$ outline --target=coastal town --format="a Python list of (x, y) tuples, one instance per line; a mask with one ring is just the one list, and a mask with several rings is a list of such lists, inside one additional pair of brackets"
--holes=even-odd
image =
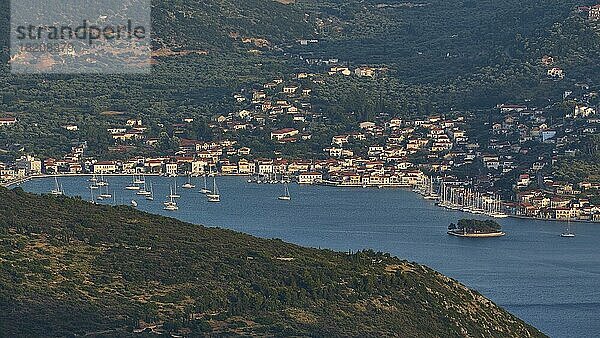
[[(72, 136), (69, 151), (58, 157), (41, 157), (36, 150), (14, 143), (0, 144), (0, 154), (15, 154), (0, 164), (0, 184), (9, 186), (35, 177), (53, 175), (133, 175), (196, 176), (219, 175), (249, 176), (252, 183), (278, 183), (292, 181), (299, 184), (365, 188), (404, 188), (411, 189), (447, 208), (499, 217), (506, 215), (547, 220), (566, 220), (600, 222), (600, 182), (596, 180), (565, 180), (555, 174), (554, 166), (581, 155), (580, 141), (598, 134), (600, 126), (600, 102), (597, 89), (584, 82), (573, 83), (562, 95), (562, 100), (541, 107), (530, 102), (499, 102), (496, 107), (486, 110), (440, 112), (435, 114), (401, 114), (379, 113), (362, 118), (357, 112), (351, 119), (357, 123), (339, 128), (329, 121), (330, 117), (315, 107), (315, 92), (322, 84), (345, 78), (368, 81), (386, 76), (388, 68), (374, 65), (351, 66), (338, 58), (301, 58), (313, 72), (299, 72), (240, 89), (230, 97), (232, 110), (203, 120), (198, 115), (181, 113), (164, 120), (148, 119), (132, 112), (107, 111), (100, 113), (108, 122), (102, 133), (108, 140), (108, 152), (99, 156), (90, 151), (89, 143)], [(539, 61), (543, 82), (564, 83), (570, 76), (553, 55), (543, 55)], [(0, 131), (28, 127), (16, 113), (0, 113)], [(576, 11), (591, 22), (598, 20), (600, 5), (578, 7)], [(82, 124), (70, 123), (61, 125), (65, 138), (81, 132)], [(299, 40), (299, 46), (318, 44), (318, 40)]]
[[(224, 136), (219, 140), (207, 141), (185, 138), (186, 127), (194, 122), (193, 118), (185, 118), (171, 126), (172, 136), (178, 140), (177, 149), (172, 153), (157, 156), (135, 157), (125, 160), (108, 160), (87, 155), (87, 143), (74, 144), (69, 153), (60, 158), (38, 158), (35, 152), (9, 145), (24, 154), (12, 162), (0, 163), (0, 180), (5, 185), (42, 175), (157, 175), (172, 176), (235, 175), (251, 177), (250, 182), (277, 183), (289, 180), (302, 184), (370, 188), (410, 188), (430, 199), (437, 200), (439, 205), (469, 212), (553, 220), (600, 221), (600, 205), (592, 203), (591, 198), (600, 188), (600, 182), (585, 182), (569, 183), (556, 180), (548, 169), (563, 158), (578, 156), (574, 146), (580, 138), (597, 133), (600, 122), (597, 104), (598, 93), (590, 90), (585, 84), (577, 84), (573, 90), (564, 93), (564, 100), (574, 103), (572, 111), (559, 119), (551, 116), (543, 109), (516, 104), (500, 104), (482, 119), (478, 112), (452, 112), (424, 117), (395, 117), (382, 113), (367, 121), (360, 122), (348, 132), (332, 136), (328, 144), (316, 158), (295, 158), (272, 151), (270, 156), (256, 156), (253, 149), (240, 141), (240, 133), (264, 135), (264, 142), (283, 147), (310, 141), (313, 135), (314, 126), (322, 122), (324, 116), (311, 112), (311, 81), (323, 81), (323, 75), (301, 73), (288, 80), (275, 79), (258, 89), (246, 90), (232, 96), (240, 110), (213, 117), (208, 127)], [(139, 146), (154, 147), (160, 140), (148, 136), (148, 127), (141, 118), (131, 118), (124, 114), (117, 117), (123, 121), (106, 130), (113, 142), (112, 151)], [(378, 70), (362, 67), (353, 70), (332, 66), (328, 76), (376, 76)], [(19, 123), (16, 117), (1, 117), (0, 128), (10, 128)], [(483, 124), (485, 132), (474, 133), (472, 126)], [(282, 121), (289, 123), (285, 128), (268, 129)], [(78, 125), (67, 125), (65, 130), (78, 130)]]

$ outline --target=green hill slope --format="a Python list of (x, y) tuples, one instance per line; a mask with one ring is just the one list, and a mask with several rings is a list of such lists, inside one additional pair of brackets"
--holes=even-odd
[(219, 50), (231, 50), (241, 38), (257, 38), (267, 40), (271, 43), (279, 43), (299, 38), (313, 33), (313, 27), (304, 19), (304, 13), (299, 8), (270, 0), (249, 0), (241, 1), (223, 0), (201, 1), (178, 0), (176, 1), (153, 1), (153, 29), (156, 33), (155, 37), (157, 46), (163, 46), (173, 48)]
[(18, 190), (9, 191), (0, 187), (0, 332), (6, 335), (60, 336), (91, 333), (108, 336), (133, 334), (132, 330), (146, 323), (154, 329), (196, 335), (210, 332), (231, 335), (363, 336), (512, 337), (544, 336), (539, 332), (476, 293), (428, 268), (379, 253), (363, 252), (351, 255), (329, 251), (303, 248), (276, 240), (265, 240), (221, 229), (206, 228), (136, 211), (127, 207), (96, 206), (77, 199), (35, 196)]

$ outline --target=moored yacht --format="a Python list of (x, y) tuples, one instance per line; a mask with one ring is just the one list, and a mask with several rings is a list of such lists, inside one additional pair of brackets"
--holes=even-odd
[(575, 237), (575, 233), (572, 231), (571, 226), (571, 222), (569, 217), (564, 233), (561, 233), (561, 237), (566, 238), (571, 238)]
[(104, 182), (107, 184), (103, 185), (103, 189), (100, 190), (100, 193), (98, 197), (96, 198), (99, 200), (111, 199), (113, 196), (109, 191), (109, 184), (108, 182)]
[(137, 176), (134, 176), (133, 183), (138, 185), (145, 184), (145, 177), (141, 175)]
[(51, 194), (56, 196), (63, 195), (64, 195), (64, 191), (61, 183), (60, 185), (56, 176), (55, 178), (55, 188), (51, 190)]
[(208, 190), (207, 181), (207, 177), (205, 173), (204, 175), (204, 186), (200, 191), (201, 193), (206, 194), (210, 193), (211, 192), (209, 188)]
[(125, 187), (126, 190), (140, 190), (140, 186), (138, 185), (137, 180), (135, 176), (133, 176), (131, 184)]
[(174, 187), (174, 191), (172, 187), (171, 188), (171, 192), (169, 196), (170, 198), (174, 198), (174, 199), (182, 197), (177, 193), (177, 181), (175, 178)]
[(101, 187), (103, 186), (107, 186), (110, 184), (106, 181), (105, 181), (103, 176), (102, 174), (100, 180), (97, 180), (96, 185)]
[(187, 183), (184, 184), (183, 183), (182, 188), (187, 189), (193, 189), (196, 187), (193, 183), (192, 185), (191, 179), (191, 176), (188, 175), (188, 179)]
[(147, 190), (146, 182), (144, 179), (143, 186), (136, 194), (140, 196), (147, 196), (151, 195), (151, 192)]
[(171, 211), (177, 211), (179, 208), (174, 200), (173, 188), (171, 186), (170, 190), (169, 201), (165, 202), (164, 205), (164, 210)]
[(154, 199), (153, 189), (153, 185), (154, 184), (150, 183), (150, 189), (149, 194), (145, 196), (145, 199), (149, 201), (153, 201)]
[(209, 202), (220, 202), (220, 196), (217, 185), (215, 176), (213, 176), (213, 191), (209, 193), (206, 195), (208, 199)]
[(285, 188), (284, 195), (279, 196), (278, 199), (284, 201), (290, 201), (291, 199), (291, 198), (288, 185), (287, 183), (284, 183)]

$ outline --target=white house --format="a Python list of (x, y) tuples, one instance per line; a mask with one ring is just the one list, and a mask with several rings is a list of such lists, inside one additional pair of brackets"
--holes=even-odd
[(574, 109), (574, 116), (576, 117), (580, 116), (583, 117), (587, 117), (596, 113), (596, 109), (594, 108), (583, 105), (576, 105)]
[(322, 181), (324, 176), (320, 173), (316, 172), (306, 172), (300, 174), (298, 179), (298, 183), (301, 184), (314, 184)]
[(0, 118), (0, 126), (8, 126), (13, 125), (17, 123), (17, 119), (13, 117), (2, 117), (4, 118)]
[(257, 173), (262, 175), (267, 174), (272, 174), (274, 171), (273, 161), (271, 160), (265, 160), (261, 161), (258, 161), (256, 165)]
[(102, 174), (115, 173), (117, 169), (117, 167), (115, 163), (111, 161), (100, 161), (102, 162), (97, 162), (92, 166), (93, 173), (98, 174)]
[(292, 128), (287, 128), (283, 129), (277, 130), (271, 132), (271, 139), (274, 140), (280, 140), (298, 135), (299, 133), (300, 132), (296, 129)]

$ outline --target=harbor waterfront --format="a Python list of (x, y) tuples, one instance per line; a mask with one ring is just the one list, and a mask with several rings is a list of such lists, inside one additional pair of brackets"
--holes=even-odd
[[(477, 290), (495, 302), (553, 337), (587, 336), (591, 332), (600, 332), (600, 294), (597, 290), (600, 273), (600, 250), (595, 239), (600, 235), (600, 227), (596, 224), (579, 223), (575, 226), (576, 238), (560, 238), (564, 223), (548, 222), (507, 218), (498, 220), (507, 236), (490, 239), (469, 239), (446, 235), (448, 225), (462, 218), (488, 219), (483, 215), (473, 215), (441, 208), (409, 190), (395, 189), (360, 189), (333, 187), (289, 185), (290, 201), (277, 200), (285, 190), (282, 184), (250, 184), (243, 177), (217, 177), (221, 203), (209, 203), (204, 195), (199, 192), (204, 185), (202, 178), (191, 179), (195, 189), (181, 189), (187, 178), (177, 178), (178, 211), (163, 210), (163, 202), (167, 201), (176, 179), (163, 177), (146, 177), (147, 184), (152, 184), (155, 201), (148, 201), (125, 189), (132, 181), (131, 176), (104, 177), (110, 183), (108, 191), (114, 196), (100, 203), (128, 204), (135, 200), (140, 210), (172, 217), (192, 223), (231, 229), (266, 238), (277, 238), (301, 245), (345, 251), (371, 248), (427, 265)], [(88, 176), (58, 177), (59, 184), (65, 195), (91, 200)], [(55, 178), (46, 177), (24, 182), (20, 185), (26, 191), (37, 193), (50, 193), (56, 186)]]

